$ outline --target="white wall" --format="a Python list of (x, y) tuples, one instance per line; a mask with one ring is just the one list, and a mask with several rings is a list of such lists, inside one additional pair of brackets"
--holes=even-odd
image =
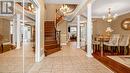
[(45, 21), (55, 21), (56, 19), (56, 9), (60, 6), (57, 4), (46, 4), (45, 17)]
[(61, 31), (61, 45), (66, 45), (68, 41), (68, 26), (67, 21), (62, 21), (62, 23), (61, 21), (59, 25), (58, 23), (57, 29)]

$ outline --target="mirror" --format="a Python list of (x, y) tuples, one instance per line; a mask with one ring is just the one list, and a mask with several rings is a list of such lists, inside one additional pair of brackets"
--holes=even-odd
[(121, 24), (121, 27), (125, 30), (130, 30), (130, 18), (126, 18), (128, 19), (123, 20)]

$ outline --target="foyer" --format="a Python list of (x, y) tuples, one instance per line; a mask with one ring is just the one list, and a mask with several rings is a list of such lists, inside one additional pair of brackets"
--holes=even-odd
[[(8, 9), (15, 11), (10, 16), (6, 8), (8, 14), (2, 14), (0, 10), (0, 73), (129, 73), (130, 71), (130, 34), (130, 8), (129, 6), (130, 0), (117, 0), (119, 1), (111, 0), (106, 0), (108, 1), (102, 0), (17, 0), (13, 1), (14, 5), (14, 10), (13, 7)], [(8, 5), (9, 3), (5, 4)]]
[(62, 46), (61, 51), (54, 53), (50, 55), (49, 55), (43, 59), (40, 63), (35, 63), (30, 70), (29, 73), (115, 73), (112, 71), (104, 65), (94, 58), (92, 58), (86, 57), (86, 52), (80, 49), (77, 49), (76, 46), (76, 42), (69, 42), (66, 46)]

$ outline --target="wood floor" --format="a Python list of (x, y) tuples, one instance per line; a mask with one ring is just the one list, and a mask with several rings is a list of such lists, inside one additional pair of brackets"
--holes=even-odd
[(106, 56), (99, 56), (101, 55), (97, 52), (98, 53), (94, 53), (93, 56), (102, 63), (112, 70), (116, 73), (130, 73), (130, 68), (126, 66), (115, 61)]

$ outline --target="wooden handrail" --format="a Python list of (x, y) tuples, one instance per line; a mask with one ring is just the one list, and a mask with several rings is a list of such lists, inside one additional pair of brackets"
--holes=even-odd
[(63, 16), (59, 16), (61, 17), (57, 17), (56, 20), (56, 24), (62, 20), (63, 18)]

